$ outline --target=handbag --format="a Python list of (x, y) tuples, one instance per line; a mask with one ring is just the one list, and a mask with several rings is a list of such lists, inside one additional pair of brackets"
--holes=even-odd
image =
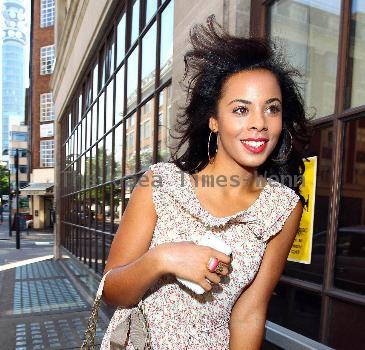
[[(126, 349), (127, 343), (129, 338), (135, 349), (140, 350), (151, 350), (150, 339), (150, 334), (144, 312), (143, 307), (143, 297), (137, 306), (128, 309), (120, 307), (118, 307), (114, 314), (112, 321), (109, 322), (108, 331), (110, 327), (111, 329), (110, 333), (106, 332), (104, 336), (103, 342), (109, 343), (110, 350), (121, 350)], [(84, 339), (82, 344), (80, 350), (95, 350), (95, 339), (98, 314), (100, 306), (105, 279), (111, 270), (109, 270), (102, 278), (100, 282), (92, 308), (91, 312), (84, 335)], [(106, 337), (110, 339), (105, 339)]]

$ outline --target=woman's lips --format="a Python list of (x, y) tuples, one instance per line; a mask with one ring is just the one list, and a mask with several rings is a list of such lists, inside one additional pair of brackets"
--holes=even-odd
[(244, 139), (246, 140), (241, 140), (242, 145), (249, 151), (252, 153), (258, 154), (263, 152), (265, 150), (268, 140), (269, 139)]

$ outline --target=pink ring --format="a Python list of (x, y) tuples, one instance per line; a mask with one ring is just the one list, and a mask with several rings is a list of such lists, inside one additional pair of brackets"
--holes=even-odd
[(211, 257), (208, 263), (208, 270), (211, 272), (215, 272), (215, 271), (217, 267), (219, 262), (218, 258), (214, 257)]

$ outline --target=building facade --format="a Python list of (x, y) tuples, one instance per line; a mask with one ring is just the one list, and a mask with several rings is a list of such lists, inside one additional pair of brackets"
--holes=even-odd
[(49, 85), (53, 72), (55, 60), (54, 30), (55, 16), (55, 0), (32, 0), (32, 7), (31, 53), (31, 71), (30, 75), (31, 101), (30, 116), (29, 121), (31, 132), (30, 148), (32, 154), (30, 184), (23, 192), (31, 196), (33, 223), (35, 229), (52, 228), (54, 220), (53, 207), (54, 161), (55, 163), (54, 143), (54, 112), (53, 95)]
[(112, 241), (134, 184), (149, 164), (169, 159), (168, 145), (175, 144), (168, 132), (176, 121), (177, 106), (183, 104), (185, 96), (179, 85), (184, 71), (183, 56), (189, 29), (195, 23), (203, 23), (211, 13), (231, 34), (242, 35), (253, 34), (269, 37), (284, 48), (291, 63), (302, 71), (304, 79), (302, 92), (308, 112), (313, 118), (315, 133), (306, 156), (318, 156), (318, 167), (311, 265), (288, 262), (270, 301), (265, 345), (266, 349), (289, 348), (317, 348), (354, 349), (362, 347), (365, 340), (361, 327), (365, 322), (365, 207), (364, 138), (365, 122), (363, 53), (365, 41), (364, 9), (361, 1), (352, 0), (318, 1), (296, 0), (229, 0), (195, 1), (169, 0), (82, 1), (58, 1), (56, 35), (57, 61), (51, 84), (55, 103), (56, 157), (56, 255), (66, 249), (98, 273), (102, 273)]
[(11, 126), (24, 122), (24, 114), (25, 86), (24, 82), (26, 41), (27, 37), (26, 32), (26, 20), (24, 2), (23, 0), (3, 0), (2, 17), (2, 58), (1, 62), (2, 66), (2, 115), (1, 146), (3, 151), (7, 150), (9, 145), (9, 131)]
[[(28, 142), (29, 140), (28, 125), (12, 125), (10, 127), (8, 139), (8, 147), (9, 151), (8, 153), (10, 176), (10, 182), (13, 193), (16, 193), (17, 183), (16, 185), (17, 176), (18, 174), (18, 185), (20, 190), (28, 185), (29, 181), (29, 163)], [(27, 195), (20, 194), (19, 199), (19, 211), (25, 213), (29, 213), (29, 200)], [(16, 200), (14, 195), (12, 205), (14, 214), (16, 210)], [(18, 164), (16, 164), (16, 157), (18, 157)]]

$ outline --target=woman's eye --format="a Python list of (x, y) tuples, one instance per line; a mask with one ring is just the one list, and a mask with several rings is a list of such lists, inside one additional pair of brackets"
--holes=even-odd
[(275, 114), (280, 112), (281, 110), (279, 106), (273, 105), (267, 108), (270, 110), (271, 110), (271, 112)]
[(245, 107), (241, 107), (243, 106), (239, 107), (238, 107), (233, 110), (234, 113), (243, 114), (243, 113), (247, 113), (248, 111), (249, 110)]

